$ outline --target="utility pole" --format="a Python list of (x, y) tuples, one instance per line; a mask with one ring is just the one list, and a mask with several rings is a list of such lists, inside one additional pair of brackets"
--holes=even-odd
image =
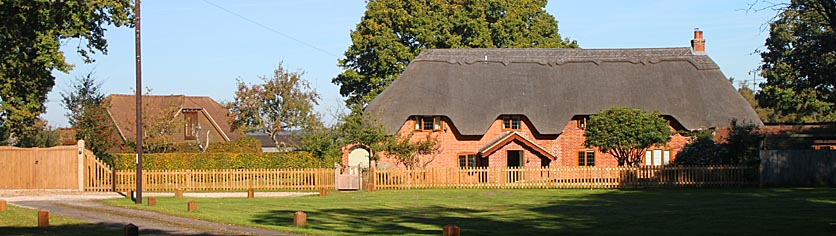
[(142, 142), (143, 144), (142, 137), (142, 96), (141, 62), (140, 12), (140, 0), (135, 0), (135, 44), (136, 64), (135, 68), (136, 72), (136, 85), (135, 89), (136, 107), (136, 193), (135, 204), (142, 204)]

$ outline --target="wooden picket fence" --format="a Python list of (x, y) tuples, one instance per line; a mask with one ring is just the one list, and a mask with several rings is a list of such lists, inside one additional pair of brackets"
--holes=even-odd
[(756, 168), (740, 166), (643, 166), (639, 167), (562, 167), (540, 168), (473, 168), (469, 169), (447, 168), (417, 169), (395, 169), (373, 170), (375, 189), (453, 188), (590, 188), (605, 189), (639, 187), (725, 187), (753, 185), (757, 183)]
[[(334, 169), (321, 169), (234, 169), (212, 170), (143, 170), (143, 190), (152, 192), (165, 191), (174, 191), (178, 189), (189, 191), (229, 191), (246, 190), (250, 188), (258, 190), (316, 190), (321, 188), (334, 189)], [(131, 170), (127, 171), (116, 171), (114, 175), (114, 191), (127, 191), (136, 189), (136, 171)]]
[(84, 157), (83, 171), (84, 175), (84, 191), (101, 192), (108, 192), (114, 190), (113, 179), (113, 172), (111, 167), (99, 159), (90, 151), (85, 149), (83, 153)]

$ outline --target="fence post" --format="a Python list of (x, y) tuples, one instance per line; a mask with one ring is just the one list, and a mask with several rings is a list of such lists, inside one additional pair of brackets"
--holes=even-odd
[(247, 195), (248, 193), (247, 198), (254, 198), (254, 191), (252, 187), (251, 186), (248, 190)]
[(197, 208), (197, 202), (195, 201), (191, 201), (187, 203), (188, 212), (192, 212), (196, 210)]
[(139, 230), (137, 226), (131, 223), (124, 227), (124, 236), (138, 236), (139, 234)]
[(44, 209), (40, 209), (38, 213), (38, 227), (48, 227), (49, 225), (49, 211)]
[(295, 227), (305, 227), (306, 225), (306, 213), (305, 213), (302, 211), (298, 211), (294, 213), (293, 222)]
[(0, 200), (0, 211), (6, 211), (7, 209), (7, 202), (4, 200)]
[(78, 164), (77, 167), (78, 179), (77, 177), (79, 191), (84, 191), (84, 179), (85, 175), (84, 170), (84, 166), (85, 162), (84, 153), (85, 144), (84, 140), (78, 140), (77, 145), (77, 160)]
[(444, 225), (443, 228), (442, 236), (460, 236), (460, 227), (457, 226), (453, 224), (446, 224), (448, 225)]

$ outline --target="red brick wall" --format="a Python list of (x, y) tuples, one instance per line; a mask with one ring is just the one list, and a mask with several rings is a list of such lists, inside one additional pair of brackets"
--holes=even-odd
[[(430, 132), (426, 131), (414, 131), (415, 124), (413, 119), (407, 120), (398, 132), (403, 135), (414, 132), (413, 141), (425, 139), (427, 135), (431, 135), (439, 141), (440, 152), (434, 155), (426, 155), (420, 156), (422, 163), (428, 162), (425, 167), (458, 167), (458, 154), (475, 154), (481, 148), (507, 131), (502, 129), (502, 118), (497, 118), (482, 136), (461, 136), (448, 118), (442, 120), (444, 130)], [(520, 129), (516, 131), (539, 145), (555, 156), (558, 160), (549, 160), (551, 166), (578, 166), (578, 151), (591, 150), (583, 146), (584, 138), (583, 134), (584, 130), (579, 128), (576, 120), (568, 121), (561, 135), (542, 135), (532, 129), (531, 123), (523, 116)], [(523, 154), (525, 167), (540, 167), (545, 158), (529, 148), (523, 147), (516, 141), (508, 144), (486, 157), (491, 167), (507, 167), (507, 151), (521, 150)], [(676, 154), (689, 142), (690, 138), (676, 133), (664, 147), (656, 147), (671, 151), (671, 161), (675, 158)], [(618, 166), (615, 158), (608, 154), (595, 150), (595, 166)], [(385, 157), (377, 162), (379, 166), (385, 168), (404, 167), (391, 157)]]

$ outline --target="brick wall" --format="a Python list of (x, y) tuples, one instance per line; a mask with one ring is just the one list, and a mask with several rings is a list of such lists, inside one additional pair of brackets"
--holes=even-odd
[[(555, 156), (557, 160), (551, 160), (526, 147), (515, 141), (508, 144), (488, 156), (484, 157), (491, 167), (505, 167), (508, 163), (507, 156), (509, 151), (521, 151), (524, 159), (522, 164), (526, 167), (540, 167), (542, 163), (546, 161), (549, 165), (568, 166), (578, 166), (578, 151), (595, 150), (595, 166), (617, 166), (617, 161), (613, 156), (603, 153), (596, 149), (590, 149), (583, 146), (584, 138), (583, 134), (584, 130), (578, 127), (576, 119), (567, 123), (560, 135), (543, 135), (538, 133), (527, 119), (523, 116), (520, 129), (515, 131), (535, 142)], [(420, 156), (422, 163), (427, 163), (425, 167), (458, 167), (458, 154), (476, 154), (479, 149), (488, 144), (507, 131), (502, 128), (502, 118), (497, 118), (482, 136), (471, 136), (461, 135), (449, 119), (442, 119), (443, 129), (438, 131), (414, 131), (415, 120), (411, 119), (407, 120), (398, 132), (403, 135), (415, 132), (411, 140), (415, 141), (424, 140), (428, 134), (438, 140), (440, 145), (440, 152), (433, 155), (424, 155)], [(690, 138), (676, 133), (664, 147), (656, 147), (652, 149), (665, 149), (670, 151), (672, 161), (680, 150), (689, 142)], [(389, 168), (403, 167), (394, 158), (385, 157), (377, 162), (379, 166)], [(351, 150), (344, 149), (344, 157), (346, 152)], [(348, 163), (346, 158), (343, 163)]]

